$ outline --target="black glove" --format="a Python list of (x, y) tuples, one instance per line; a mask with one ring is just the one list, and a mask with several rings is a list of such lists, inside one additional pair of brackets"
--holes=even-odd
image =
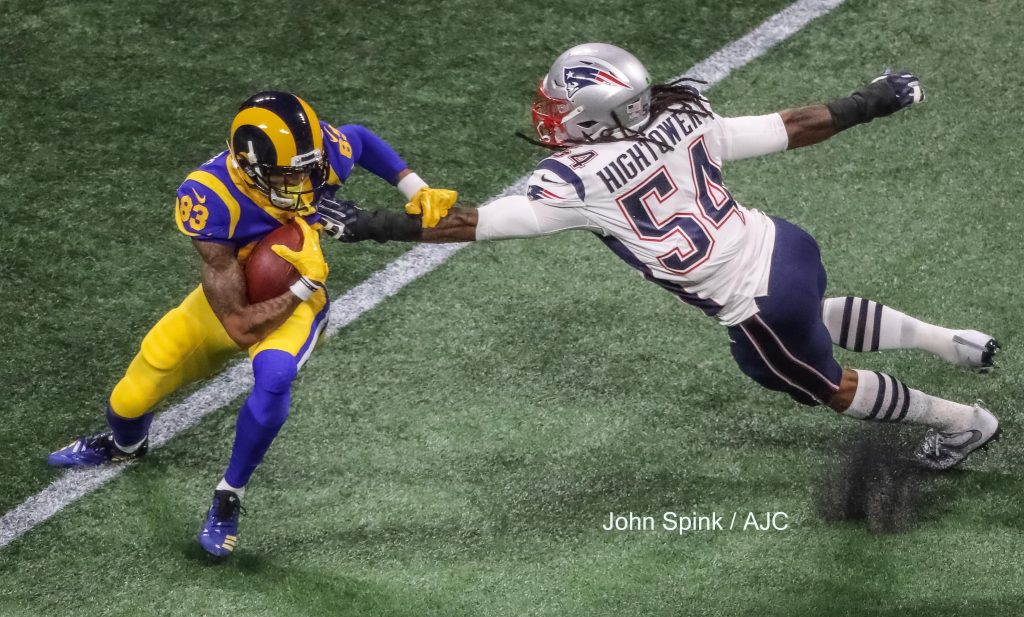
[(326, 234), (343, 242), (358, 242), (366, 240), (374, 240), (382, 243), (388, 241), (419, 241), (422, 235), (422, 220), (420, 216), (409, 215), (404, 212), (383, 210), (375, 211), (360, 209), (354, 202), (345, 200), (337, 201), (325, 197), (318, 200), (316, 208)]
[(316, 209), (320, 216), (320, 221), (326, 234), (338, 240), (345, 242), (354, 242), (358, 241), (353, 232), (352, 226), (363, 211), (352, 201), (343, 200), (337, 201), (324, 197), (317, 201)]
[(836, 133), (858, 124), (869, 122), (875, 118), (886, 116), (906, 107), (923, 101), (925, 97), (923, 89), (918, 78), (910, 72), (894, 72), (887, 69), (885, 73), (849, 96), (832, 102), (827, 105), (832, 117)]

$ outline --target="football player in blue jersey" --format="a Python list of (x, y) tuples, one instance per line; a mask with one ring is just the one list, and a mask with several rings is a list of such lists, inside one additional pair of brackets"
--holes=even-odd
[[(409, 233), (418, 234), (421, 224), (436, 224), (458, 198), (454, 191), (429, 188), (388, 144), (362, 125), (335, 126), (322, 121), (304, 100), (288, 92), (260, 92), (243, 102), (230, 127), (229, 148), (200, 166), (179, 186), (174, 214), (178, 230), (190, 238), (201, 259), (201, 285), (158, 321), (142, 340), (141, 348), (110, 395), (105, 417), (110, 430), (78, 439), (49, 456), (49, 464), (62, 467), (83, 467), (136, 459), (146, 454), (154, 405), (182, 386), (217, 373), (231, 357), (246, 349), (251, 359), (255, 383), (238, 414), (235, 438), (227, 468), (217, 487), (198, 541), (208, 553), (222, 558), (231, 554), (238, 544), (238, 515), (246, 485), (287, 418), (292, 383), (327, 323), (329, 300), (324, 285), (329, 271), (319, 244), (320, 228), (315, 207), (317, 199), (333, 196), (358, 165), (397, 187), (407, 200), (407, 210), (423, 216), (406, 216)], [(301, 276), (291, 289), (274, 298), (255, 304), (248, 303), (243, 268), (253, 247), (264, 235), (293, 220), (304, 233), (299, 251), (277, 244), (271, 249), (294, 266)]]

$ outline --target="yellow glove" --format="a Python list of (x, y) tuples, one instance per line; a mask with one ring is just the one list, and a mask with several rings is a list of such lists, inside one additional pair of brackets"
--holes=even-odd
[(290, 287), (291, 291), (302, 300), (307, 300), (320, 288), (322, 288), (328, 276), (329, 269), (321, 249), (318, 231), (312, 229), (303, 218), (297, 217), (295, 221), (301, 229), (303, 236), (303, 243), (299, 250), (295, 251), (284, 245), (276, 244), (270, 247), (279, 256), (294, 266), (300, 275), (299, 280)]
[(405, 207), (407, 213), (413, 215), (422, 215), (422, 228), (434, 228), (441, 219), (446, 216), (449, 210), (457, 201), (458, 193), (453, 190), (423, 187), (416, 192)]

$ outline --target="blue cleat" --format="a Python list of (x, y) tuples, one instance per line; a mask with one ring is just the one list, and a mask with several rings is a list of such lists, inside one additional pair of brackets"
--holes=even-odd
[(145, 455), (148, 448), (148, 438), (132, 453), (125, 452), (116, 446), (111, 432), (106, 432), (78, 438), (67, 446), (50, 454), (48, 458), (48, 464), (57, 467), (91, 467), (113, 462), (124, 462), (140, 458)]
[(239, 515), (242, 509), (240, 500), (236, 493), (226, 490), (216, 490), (202, 530), (197, 537), (198, 542), (207, 553), (216, 557), (222, 558), (229, 557), (238, 544), (238, 523)]

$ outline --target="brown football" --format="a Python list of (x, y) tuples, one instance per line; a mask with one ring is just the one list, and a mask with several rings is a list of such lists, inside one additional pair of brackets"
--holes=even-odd
[(277, 244), (285, 245), (296, 251), (301, 248), (303, 239), (301, 229), (295, 222), (289, 222), (276, 229), (261, 239), (251, 252), (245, 267), (245, 274), (249, 303), (254, 304), (276, 297), (287, 291), (292, 284), (299, 279), (299, 273), (291, 264), (274, 253), (270, 246)]

